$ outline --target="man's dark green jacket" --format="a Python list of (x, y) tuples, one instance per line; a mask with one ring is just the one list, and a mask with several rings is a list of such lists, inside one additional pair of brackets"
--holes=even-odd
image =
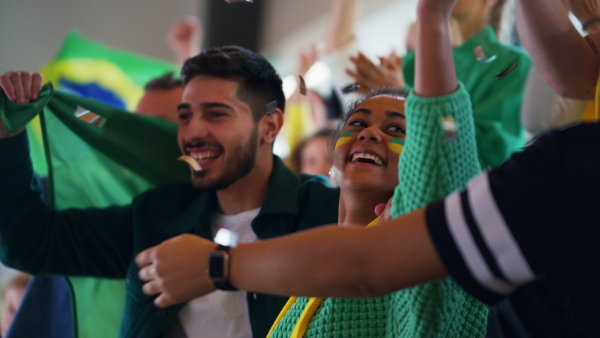
[[(137, 253), (172, 237), (185, 233), (191, 233), (211, 239), (211, 219), (218, 206), (215, 191), (198, 191), (187, 185), (173, 185), (151, 190), (134, 199), (132, 205), (99, 209), (70, 209), (59, 211), (48, 208), (43, 201), (33, 175), (25, 132), (12, 138), (0, 140), (0, 257), (5, 264), (33, 274), (42, 274), (126, 278), (127, 295), (120, 333), (121, 337), (158, 337), (177, 315), (183, 304), (164, 309), (157, 309), (153, 303), (154, 298), (143, 295), (134, 258)], [(252, 222), (253, 230), (260, 239), (270, 238), (325, 224), (337, 222), (339, 191), (326, 185), (325, 178), (293, 174), (275, 155), (274, 166), (265, 200), (259, 214)], [(285, 302), (286, 298), (249, 293), (247, 297), (252, 328), (254, 337), (264, 337)]]

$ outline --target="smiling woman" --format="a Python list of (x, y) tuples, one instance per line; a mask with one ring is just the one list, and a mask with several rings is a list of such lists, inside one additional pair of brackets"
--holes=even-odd
[[(457, 92), (433, 99), (423, 98), (414, 93), (409, 97), (405, 90), (391, 87), (378, 89), (352, 104), (338, 133), (334, 154), (334, 165), (342, 173), (340, 181), (339, 224), (344, 226), (373, 225), (378, 223), (374, 210), (377, 205), (385, 203), (394, 195), (395, 214), (402, 214), (434, 200), (455, 189), (478, 171), (472, 115), (468, 96), (461, 86)], [(439, 336), (441, 331), (446, 331), (441, 336), (481, 336), (485, 333), (487, 308), (460, 289), (453, 281), (446, 279), (407, 291), (401, 291), (378, 298), (366, 299), (320, 298), (292, 297), (281, 312), (270, 333), (270, 337), (303, 337), (329, 336), (390, 337)], [(450, 140), (445, 137), (442, 122), (445, 117), (456, 121), (458, 138)], [(426, 304), (427, 310), (418, 309), (418, 304)], [(463, 320), (454, 322), (449, 319), (459, 317)], [(435, 326), (445, 326), (443, 330)]]

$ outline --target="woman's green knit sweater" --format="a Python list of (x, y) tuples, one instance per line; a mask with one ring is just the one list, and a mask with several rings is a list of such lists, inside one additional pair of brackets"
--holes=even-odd
[[(323, 301), (309, 324), (305, 337), (458, 337), (484, 337), (486, 328), (488, 308), (465, 292), (449, 277), (437, 281), (398, 291), (382, 297), (366, 299), (330, 298)], [(393, 202), (392, 215), (396, 217), (421, 207), (465, 186), (468, 180), (479, 172), (471, 105), (468, 93), (461, 87), (453, 94), (436, 98), (420, 98), (413, 91), (406, 102), (407, 135), (404, 149), (401, 155), (399, 166), (399, 184), (396, 188)], [(289, 337), (309, 298), (299, 298), (271, 334), (272, 338)], [(449, 126), (456, 125), (455, 133), (443, 128), (443, 120)]]

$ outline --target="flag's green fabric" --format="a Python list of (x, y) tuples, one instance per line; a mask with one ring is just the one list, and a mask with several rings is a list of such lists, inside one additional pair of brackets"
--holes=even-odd
[[(180, 154), (176, 140), (176, 125), (165, 120), (127, 112), (92, 100), (54, 91), (52, 84), (46, 84), (37, 101), (27, 104), (19, 105), (7, 99), (3, 93), (0, 99), (0, 117), (10, 133), (20, 130), (26, 123), (40, 114), (41, 128), (49, 173), (50, 198), (54, 208), (61, 209), (72, 207), (99, 207), (118, 204), (128, 204), (134, 196), (152, 187), (172, 183), (190, 182), (188, 166), (176, 159)], [(76, 331), (79, 337), (117, 337), (125, 295), (124, 281), (83, 277), (69, 277), (74, 296)], [(75, 116), (87, 111), (94, 112), (83, 114), (83, 118), (97, 115), (104, 120), (96, 125)]]
[(117, 108), (133, 111), (142, 95), (144, 85), (150, 80), (169, 72), (178, 72), (177, 65), (127, 51), (106, 46), (95, 41), (84, 38), (76, 30), (69, 32), (54, 59), (49, 62), (42, 68), (41, 72), (46, 82), (52, 82), (57, 90), (83, 97), (93, 98)]
[[(147, 165), (162, 165), (130, 161), (135, 155), (124, 151), (125, 140), (113, 139), (107, 135), (99, 137), (95, 126), (77, 127), (68, 124), (76, 120), (59, 113), (65, 109), (60, 98), (52, 101), (52, 114), (45, 114), (45, 127), (41, 124), (38, 116), (27, 126), (34, 169), (37, 174), (43, 177), (48, 176), (54, 205), (58, 208), (77, 207), (101, 207), (106, 205), (128, 203), (131, 197), (160, 182), (165, 173), (148, 173)], [(58, 91), (86, 98), (91, 98), (120, 109), (132, 111), (143, 94), (143, 87), (150, 80), (171, 71), (178, 73), (177, 65), (107, 46), (82, 36), (73, 29), (66, 37), (56, 56), (41, 69), (45, 82), (51, 82)], [(72, 291), (76, 334), (80, 337), (117, 337), (125, 292), (124, 282), (104, 279), (72, 277), (68, 279)], [(50, 136), (50, 144), (45, 145), (43, 141), (43, 128)], [(140, 146), (139, 139), (131, 139), (126, 141)], [(45, 158), (49, 150), (52, 155), (51, 159)], [(142, 128), (133, 124), (125, 128)], [(54, 142), (55, 137), (60, 143)]]
[[(114, 107), (129, 111), (133, 111), (142, 95), (144, 85), (150, 80), (170, 72), (178, 73), (179, 69), (177, 65), (127, 51), (110, 47), (84, 37), (77, 30), (72, 30), (67, 35), (55, 58), (44, 65), (40, 72), (43, 76), (45, 82), (51, 82), (57, 90), (63, 92), (86, 98), (93, 98)], [(34, 119), (28, 127), (28, 133), (35, 172), (42, 176), (47, 176), (48, 170), (46, 166), (41, 138), (41, 130), (38, 119)]]

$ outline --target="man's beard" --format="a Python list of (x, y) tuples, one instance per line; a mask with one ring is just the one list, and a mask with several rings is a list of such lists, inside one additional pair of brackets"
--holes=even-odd
[[(256, 161), (256, 156), (258, 137), (258, 126), (255, 126), (248, 141), (243, 144), (238, 145), (232, 152), (233, 155), (227, 158), (224, 162), (224, 167), (222, 173), (214, 181), (194, 183), (194, 187), (198, 189), (210, 189), (221, 190), (226, 188), (251, 172), (255, 165)], [(208, 173), (201, 171), (194, 175), (201, 177)]]

